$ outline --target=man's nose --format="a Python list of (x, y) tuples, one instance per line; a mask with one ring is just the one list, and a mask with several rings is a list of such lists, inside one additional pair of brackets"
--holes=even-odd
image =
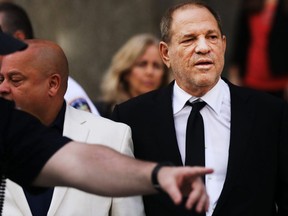
[(199, 54), (204, 54), (209, 52), (210, 51), (210, 47), (206, 39), (207, 38), (199, 38), (197, 42), (196, 49), (195, 47), (195, 52)]
[(9, 99), (8, 96), (10, 94), (11, 90), (9, 86), (9, 85), (5, 79), (4, 82), (3, 80), (1, 84), (0, 82), (0, 97), (2, 97), (8, 99)]

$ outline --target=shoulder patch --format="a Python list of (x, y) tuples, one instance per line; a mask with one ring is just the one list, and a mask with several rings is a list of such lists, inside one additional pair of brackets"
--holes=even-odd
[(83, 98), (78, 98), (70, 102), (70, 105), (77, 109), (86, 111), (91, 112), (91, 109), (87, 101)]

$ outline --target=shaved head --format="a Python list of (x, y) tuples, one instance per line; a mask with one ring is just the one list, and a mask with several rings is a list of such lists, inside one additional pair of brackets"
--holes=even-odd
[(51, 124), (56, 117), (64, 102), (64, 96), (66, 92), (69, 73), (68, 62), (66, 57), (61, 47), (51, 41), (35, 39), (25, 40), (28, 45), (27, 49), (23, 51), (10, 54), (2, 57), (2, 63), (0, 73), (0, 96), (9, 100), (14, 100), (17, 106), (22, 109), (39, 118), (43, 123), (47, 125)]

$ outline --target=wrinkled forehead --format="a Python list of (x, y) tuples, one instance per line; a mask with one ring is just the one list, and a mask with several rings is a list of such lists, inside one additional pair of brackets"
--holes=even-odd
[(171, 31), (172, 33), (174, 29), (175, 31), (179, 27), (195, 24), (197, 28), (197, 24), (201, 23), (205, 23), (210, 25), (210, 26), (216, 30), (221, 32), (218, 22), (216, 18), (206, 7), (199, 5), (186, 5), (186, 6), (176, 9), (172, 15)]
[(177, 9), (172, 15), (172, 27), (175, 23), (177, 24), (185, 22), (193, 22), (206, 21), (214, 22), (217, 26), (217, 20), (209, 10), (203, 6), (195, 5), (188, 5), (188, 6), (181, 8)]
[(29, 53), (28, 49), (24, 51), (19, 51), (11, 54), (2, 56), (1, 59), (1, 66), (0, 70), (2, 74), (5, 74), (13, 72), (23, 73), (27, 71), (37, 70), (39, 69), (39, 64), (36, 64), (36, 60), (37, 56), (30, 52)]

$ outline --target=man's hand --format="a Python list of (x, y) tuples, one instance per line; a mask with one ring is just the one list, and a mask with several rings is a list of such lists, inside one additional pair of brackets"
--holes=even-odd
[(197, 167), (164, 167), (159, 170), (158, 176), (158, 180), (163, 190), (170, 195), (175, 204), (180, 204), (183, 196), (187, 197), (186, 206), (187, 209), (191, 209), (195, 204), (196, 206), (195, 208), (198, 213), (208, 210), (209, 204), (209, 198), (206, 192), (205, 186), (202, 181), (201, 176), (208, 174), (213, 172), (213, 170), (209, 168)]

